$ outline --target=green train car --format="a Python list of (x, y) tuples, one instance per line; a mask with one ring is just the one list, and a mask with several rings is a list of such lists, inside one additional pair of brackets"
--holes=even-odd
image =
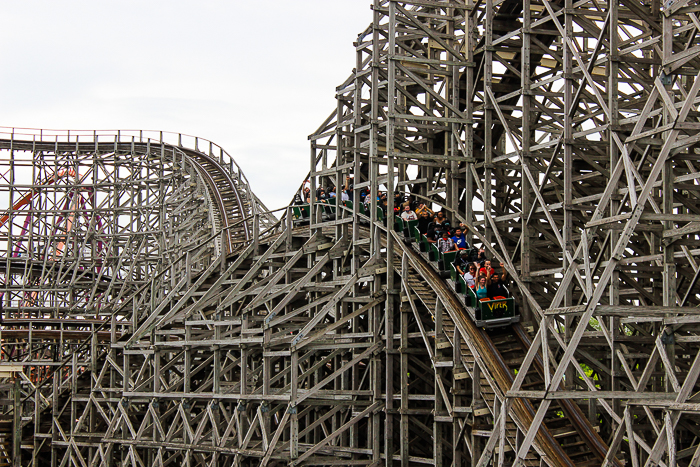
[(451, 277), (454, 282), (455, 292), (464, 297), (467, 312), (477, 326), (488, 329), (506, 326), (520, 321), (520, 317), (516, 308), (515, 300), (511, 297), (499, 297), (487, 300), (478, 300), (473, 290), (467, 286), (463, 277), (458, 274), (453, 263), (458, 250), (445, 253), (439, 251), (436, 244), (428, 242), (426, 236), (421, 234), (417, 229), (417, 225), (404, 222), (400, 217), (395, 216), (394, 228), (397, 232), (402, 230), (406, 236), (410, 235), (415, 241), (421, 252), (426, 253), (433, 266), (443, 278)]
[(465, 302), (466, 300), (466, 308), (474, 322), (478, 327), (491, 328), (506, 326), (519, 321), (520, 317), (517, 312), (514, 299), (505, 297), (486, 300), (487, 299), (477, 300), (472, 288), (466, 287)]

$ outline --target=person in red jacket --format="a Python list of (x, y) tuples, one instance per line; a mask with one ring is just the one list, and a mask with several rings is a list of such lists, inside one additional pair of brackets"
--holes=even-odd
[(485, 260), (484, 262), (484, 266), (479, 270), (479, 274), (481, 274), (487, 277), (487, 278), (491, 276), (495, 271), (491, 266), (491, 261), (489, 260)]

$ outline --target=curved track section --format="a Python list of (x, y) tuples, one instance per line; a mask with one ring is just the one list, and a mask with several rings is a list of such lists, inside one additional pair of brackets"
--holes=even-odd
[[(225, 167), (223, 155), (218, 161), (212, 154), (206, 154), (195, 149), (163, 143), (143, 136), (141, 131), (140, 141), (126, 134), (100, 135), (101, 143), (96, 138), (91, 140), (90, 135), (74, 136), (75, 141), (71, 141), (70, 132), (61, 138), (55, 136), (55, 141), (44, 141), (29, 137), (33, 135), (12, 132), (12, 139), (0, 139), (0, 149), (19, 151), (50, 152), (66, 154), (94, 151), (98, 158), (101, 150), (110, 155), (111, 151), (122, 154), (148, 154), (148, 157), (169, 157), (174, 158), (176, 153), (197, 167), (198, 175), (205, 181), (209, 195), (215, 203), (215, 215), (220, 225), (219, 229), (228, 232), (226, 241), (227, 255), (235, 249), (235, 244), (243, 244), (253, 239), (251, 218), (257, 213), (263, 213), (265, 224), (274, 224), (275, 220), (267, 211), (254, 194), (248, 191), (247, 181), (240, 171), (232, 172), (233, 163)], [(51, 140), (54, 135), (41, 133), (41, 138)], [(111, 135), (115, 141), (108, 141)], [(66, 138), (70, 141), (59, 141)], [(181, 135), (178, 140), (182, 142)]]
[[(5, 214), (5, 313), (28, 337), (2, 344), (9, 361), (27, 366), (16, 379), (13, 402), (0, 427), (13, 415), (16, 463), (91, 465), (298, 466), (302, 465), (569, 466), (699, 466), (700, 457), (700, 370), (699, 161), (700, 26), (697, 1), (443, 0), (373, 0), (372, 23), (355, 41), (356, 58), (350, 77), (337, 88), (335, 109), (311, 137), (310, 188), (348, 185), (352, 204), (312, 201), (307, 209), (289, 210), (284, 229), (254, 206), (258, 202), (228, 156), (202, 141), (133, 132), (114, 135), (56, 135), (54, 147), (8, 157), (4, 183), (16, 188), (7, 203), (28, 215)], [(461, 301), (402, 239), (390, 234), (397, 193), (446, 212), (452, 223), (463, 222), (470, 242), (483, 245), (488, 256), (508, 270), (522, 314), (523, 327), (487, 332), (474, 328), (460, 310)], [(60, 320), (50, 334), (37, 316)], [(60, 340), (90, 331), (90, 342)], [(184, 147), (212, 158), (189, 157)], [(359, 203), (367, 189), (371, 193), (367, 207)], [(36, 342), (34, 331), (54, 341)], [(49, 379), (45, 361), (57, 368)], [(48, 142), (42, 132), (31, 141)], [(77, 310), (90, 312), (73, 321)]]
[[(67, 132), (9, 129), (0, 136), (0, 203), (4, 206), (0, 220), (0, 277), (2, 365), (13, 370), (24, 409), (34, 413), (38, 420), (22, 419), (23, 430), (37, 431), (21, 457), (37, 456), (46, 438), (41, 437), (41, 416), (56, 417), (58, 405), (75, 390), (75, 383), (84, 379), (109, 357), (111, 345), (148, 327), (167, 305), (178, 301), (192, 277), (210, 274), (225, 258), (253, 244), (261, 236), (251, 230), (258, 225), (272, 235), (278, 222), (256, 198), (239, 168), (221, 148), (198, 138), (187, 148), (187, 137), (162, 133), (126, 132)], [(10, 451), (0, 449), (0, 459), (11, 457)], [(207, 143), (208, 154), (198, 150)]]
[(252, 238), (250, 203), (246, 204), (227, 171), (210, 157), (192, 150), (183, 150), (197, 165), (199, 174), (205, 179), (211, 194), (215, 200), (221, 222), (219, 229), (226, 232), (225, 238), (227, 255), (234, 251), (234, 241), (240, 244), (248, 242)]

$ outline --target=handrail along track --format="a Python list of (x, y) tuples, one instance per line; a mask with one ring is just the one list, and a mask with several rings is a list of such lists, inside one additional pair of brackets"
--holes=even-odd
[[(140, 154), (153, 153), (158, 152), (161, 148), (179, 152), (185, 155), (194, 166), (205, 182), (209, 193), (217, 208), (222, 230), (227, 231), (223, 253), (227, 255), (235, 251), (234, 245), (244, 239), (245, 243), (249, 242), (252, 236), (251, 226), (248, 220), (252, 206), (244, 201), (237, 184), (225, 168), (212, 157), (193, 149), (149, 140), (145, 142), (136, 141), (128, 142), (109, 142), (99, 143), (103, 147), (117, 152), (124, 151)], [(82, 145), (98, 148), (98, 143), (91, 141), (72, 142), (68, 141), (33, 141), (29, 140), (0, 138), (0, 149), (12, 150), (70, 152), (74, 151)], [(234, 226), (238, 220), (242, 221)]]

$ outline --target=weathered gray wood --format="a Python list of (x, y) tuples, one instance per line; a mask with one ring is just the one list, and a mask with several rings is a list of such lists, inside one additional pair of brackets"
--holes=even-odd
[[(700, 346), (698, 204), (700, 48), (695, 35), (700, 25), (692, 2), (584, 2), (372, 0), (371, 25), (355, 39), (352, 72), (335, 90), (336, 107), (310, 137), (308, 187), (336, 187), (339, 196), (349, 175), (354, 206), (336, 206), (334, 215), (312, 195), (308, 225), (289, 207), (278, 222), (253, 193), (241, 170), (223, 149), (197, 137), (138, 131), (106, 132), (0, 129), (0, 190), (6, 203), (0, 221), (3, 322), (0, 326), (4, 357), (21, 364), (22, 405), (35, 420), (22, 419), (23, 453), (35, 466), (49, 457), (53, 465), (242, 465), (246, 464), (449, 465), (505, 464), (594, 465), (698, 463), (696, 400), (684, 392), (697, 381), (695, 356)], [(504, 264), (529, 339), (526, 350), (493, 332), (474, 328), (463, 300), (393, 225), (394, 191), (445, 211), (453, 224), (465, 222), (470, 243), (482, 244), (492, 262)], [(582, 420), (549, 437), (552, 411), (570, 403), (566, 416)], [(371, 189), (368, 213), (359, 205), (361, 191)], [(376, 194), (388, 191), (386, 222)], [(580, 415), (576, 401), (588, 398), (587, 415)]]

